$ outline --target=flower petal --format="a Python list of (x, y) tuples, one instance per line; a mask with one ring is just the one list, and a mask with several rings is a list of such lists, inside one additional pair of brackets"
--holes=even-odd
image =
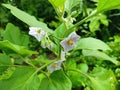
[(61, 65), (63, 61), (59, 60), (60, 61), (57, 61), (51, 64), (47, 67), (47, 69), (51, 74), (53, 72), (61, 69)]
[(33, 27), (28, 28), (30, 29), (29, 33), (30, 35), (35, 37), (38, 41), (41, 41), (44, 36), (45, 36), (46, 32), (43, 30), (41, 29), (43, 28)]
[(77, 44), (77, 42), (79, 39), (81, 37), (74, 32), (72, 32), (69, 36), (60, 42), (60, 43), (64, 49), (65, 52), (67, 52), (75, 48)]

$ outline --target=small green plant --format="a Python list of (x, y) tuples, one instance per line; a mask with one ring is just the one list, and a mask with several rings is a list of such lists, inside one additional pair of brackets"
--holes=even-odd
[[(25, 23), (29, 26), (29, 30), (28, 34), (21, 32), (19, 28), (10, 23), (8, 23), (5, 29), (2, 34), (3, 39), (0, 43), (0, 49), (2, 53), (0, 55), (0, 89), (3, 90), (70, 90), (76, 88), (84, 88), (84, 90), (117, 90), (116, 86), (117, 86), (118, 82), (113, 71), (113, 70), (105, 68), (101, 66), (97, 63), (91, 68), (87, 62), (86, 57), (91, 58), (93, 61), (98, 60), (102, 62), (106, 61), (107, 62), (112, 64), (116, 67), (120, 65), (120, 62), (114, 58), (109, 56), (106, 52), (113, 51), (107, 44), (100, 40), (91, 37), (83, 38), (76, 33), (77, 29), (81, 24), (85, 22), (90, 21), (90, 28), (91, 32), (96, 31), (99, 27), (99, 22), (95, 28), (94, 24), (100, 20), (104, 25), (108, 25), (108, 21), (107, 21), (105, 16), (104, 16), (103, 12), (110, 10), (116, 9), (120, 9), (120, 0), (98, 0), (96, 8), (83, 19), (77, 22), (76, 21), (76, 15), (81, 14), (75, 12), (79, 10), (78, 5), (82, 5), (83, 0), (48, 0), (54, 8), (61, 22), (61, 24), (54, 30), (47, 27), (46, 23), (38, 21), (34, 17), (15, 7), (9, 4), (1, 4), (10, 10), (13, 15)], [(36, 51), (30, 50), (29, 43), (30, 42), (29, 37), (35, 38), (40, 45)], [(47, 49), (46, 53), (50, 50), (50, 54), (55, 54), (52, 60), (45, 55), (40, 53), (40, 50), (45, 50), (43, 49)], [(95, 23), (94, 22), (95, 19)]]

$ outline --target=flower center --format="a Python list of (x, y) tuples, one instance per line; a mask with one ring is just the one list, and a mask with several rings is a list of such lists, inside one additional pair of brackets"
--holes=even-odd
[(73, 45), (73, 41), (74, 40), (70, 39), (66, 42), (70, 45)]
[(52, 66), (54, 69), (57, 68), (57, 64), (53, 64), (53, 66)]
[(41, 30), (39, 29), (35, 31), (38, 32), (36, 33), (40, 34)]

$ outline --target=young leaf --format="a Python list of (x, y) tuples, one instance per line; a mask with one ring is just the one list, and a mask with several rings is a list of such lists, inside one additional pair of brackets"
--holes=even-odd
[(1, 90), (40, 90), (38, 89), (40, 82), (40, 81), (38, 77), (34, 73), (36, 70), (34, 68), (22, 66), (23, 67), (20, 67), (16, 68), (16, 69), (10, 78), (5, 80), (1, 80), (0, 82), (0, 86)]
[(120, 9), (120, 0), (98, 0), (98, 2), (97, 11), (100, 12), (114, 9)]
[(37, 21), (35, 17), (30, 15), (23, 11), (9, 4), (2, 4), (3, 6), (11, 10), (11, 13), (16, 17), (25, 23), (32, 27), (40, 27), (46, 31), (48, 32), (52, 32), (53, 31), (49, 29), (45, 23), (38, 21)]
[(102, 52), (95, 50), (83, 50), (82, 52), (84, 56), (92, 56), (102, 60), (107, 60), (117, 65), (120, 63), (115, 59), (110, 57), (106, 54)]
[(37, 54), (37, 52), (31, 51), (22, 46), (17, 45), (13, 44), (6, 40), (2, 41), (0, 41), (0, 49), (4, 51), (8, 54), (17, 53), (24, 56), (35, 54)]
[(64, 7), (65, 9), (64, 4), (66, 0), (49, 0), (49, 1), (53, 6), (59, 16), (62, 16), (64, 13)]
[(14, 44), (17, 44), (18, 45), (27, 47), (29, 42), (29, 37), (26, 35), (21, 33), (19, 28), (10, 23), (8, 23), (5, 30), (3, 37), (4, 40), (7, 40)]
[(99, 50), (103, 50), (103, 51), (107, 50), (111, 50), (109, 46), (102, 41), (101, 40), (90, 37), (86, 38), (84, 38), (80, 39), (76, 48), (77, 49), (86, 49)]
[(49, 78), (44, 78), (41, 82), (39, 89), (40, 90), (71, 90), (72, 85), (70, 80), (68, 78), (64, 73), (65, 72), (58, 70), (60, 71), (55, 71), (55, 72), (51, 74)]
[(103, 14), (99, 13), (99, 14), (89, 19), (88, 21), (90, 21), (89, 27), (91, 32), (94, 32), (100, 29), (100, 24), (102, 24), (106, 26), (108, 26), (108, 23), (107, 16)]
[(69, 14), (71, 12), (72, 8), (73, 8), (78, 5), (80, 5), (80, 2), (83, 0), (66, 0), (65, 5), (65, 12), (66, 10)]
[(100, 24), (99, 20), (96, 19), (98, 18), (94, 18), (94, 19), (90, 21), (89, 27), (91, 32), (95, 32), (95, 31), (99, 30)]

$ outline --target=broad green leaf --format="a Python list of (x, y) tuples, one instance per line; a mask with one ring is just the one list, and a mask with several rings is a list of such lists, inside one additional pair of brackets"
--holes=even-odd
[(0, 54), (0, 74), (6, 70), (9, 66), (10, 65), (12, 65), (12, 61), (11, 61), (9, 56), (8, 58), (8, 56), (4, 54)]
[(16, 69), (10, 78), (5, 80), (1, 80), (0, 83), (0, 89), (3, 90), (40, 90), (38, 89), (40, 82), (40, 81), (36, 74), (34, 74), (36, 70), (34, 68), (22, 66), (17, 68)]
[(120, 9), (120, 0), (98, 0), (98, 2), (97, 11), (100, 12), (114, 9)]
[(120, 63), (115, 59), (110, 57), (106, 54), (103, 52), (95, 50), (83, 50), (82, 52), (84, 56), (92, 56), (97, 58), (101, 60), (107, 60), (117, 65)]
[(107, 70), (103, 68), (99, 67), (96, 68), (92, 71), (90, 75), (93, 76), (88, 78), (90, 79), (93, 90), (117, 90), (115, 89), (116, 87), (117, 81), (113, 72), (111, 71), (113, 70)]
[(71, 69), (78, 69), (86, 73), (87, 69), (87, 68), (84, 64), (84, 67), (81, 63), (81, 65), (77, 65), (77, 64), (74, 58), (72, 59), (67, 60), (65, 64), (67, 72), (67, 74), (72, 83), (72, 87), (74, 88), (77, 87), (81, 87), (84, 83), (86, 79), (87, 78), (82, 77), (84, 76), (82, 75), (77, 72), (73, 71), (68, 71)]
[(81, 70), (82, 72), (87, 73), (88, 71), (88, 65), (85, 63), (81, 63), (77, 65), (77, 68)]
[(72, 83), (72, 86), (73, 88), (80, 87), (85, 84), (86, 78), (82, 75), (77, 72), (72, 71), (68, 71), (67, 74)]
[(11, 62), (10, 57), (4, 54), (0, 54), (0, 66), (3, 65), (12, 65), (12, 60)]
[(0, 80), (4, 79), (8, 79), (12, 74), (15, 68), (13, 67), (9, 67), (12, 65), (12, 61), (11, 60), (9, 56), (8, 58), (8, 56), (4, 54), (0, 54)]
[(71, 90), (72, 86), (71, 82), (68, 77), (63, 73), (65, 72), (58, 70), (60, 71), (55, 71), (55, 72), (51, 74), (49, 78), (44, 78), (41, 82), (39, 89), (40, 90)]
[(79, 5), (80, 7), (80, 2), (83, 0), (66, 0), (65, 5), (65, 12), (66, 10), (69, 14), (71, 11), (73, 7), (74, 9), (74, 7)]
[(63, 33), (66, 34), (64, 33), (66, 29), (65, 30), (65, 26), (66, 25), (62, 24), (57, 28), (55, 29), (54, 34), (55, 38), (54, 38), (56, 43), (57, 43), (58, 45), (60, 40), (58, 39), (63, 38), (64, 34), (63, 36)]
[[(15, 69), (16, 68), (12, 66), (11, 68), (10, 66), (5, 70), (3, 70), (5, 71), (1, 73), (0, 71), (1, 74), (0, 75), (0, 80), (2, 80), (9, 79), (13, 73)], [(3, 65), (4, 67), (0, 67), (1, 68), (2, 68), (2, 69), (6, 67)]]
[(23, 33), (21, 33), (19, 28), (10, 23), (8, 24), (7, 24), (3, 37), (4, 40), (7, 40), (14, 44), (17, 44), (18, 45), (27, 47), (29, 42), (29, 37)]
[(49, 1), (53, 6), (55, 10), (60, 17), (64, 14), (64, 8), (65, 8), (64, 4), (66, 0), (49, 0)]
[(2, 41), (0, 41), (0, 49), (4, 51), (8, 54), (16, 53), (24, 56), (35, 54), (37, 54), (37, 52), (31, 51), (22, 46), (21, 46), (14, 44), (13, 44), (6, 40)]
[(109, 46), (102, 41), (101, 40), (90, 37), (86, 38), (84, 38), (80, 39), (76, 48), (77, 49), (86, 49), (99, 50), (103, 50), (103, 51), (107, 50), (111, 50)]
[(3, 6), (11, 10), (11, 13), (16, 17), (25, 23), (32, 27), (40, 27), (44, 29), (44, 30), (48, 32), (52, 32), (53, 31), (49, 29), (45, 23), (38, 21), (37, 21), (35, 17), (30, 15), (23, 11), (9, 4), (2, 4)]
[(68, 68), (68, 70), (72, 68), (76, 68), (77, 67), (76, 60), (75, 62), (74, 58), (71, 58), (67, 60), (65, 64), (66, 68), (67, 70)]

